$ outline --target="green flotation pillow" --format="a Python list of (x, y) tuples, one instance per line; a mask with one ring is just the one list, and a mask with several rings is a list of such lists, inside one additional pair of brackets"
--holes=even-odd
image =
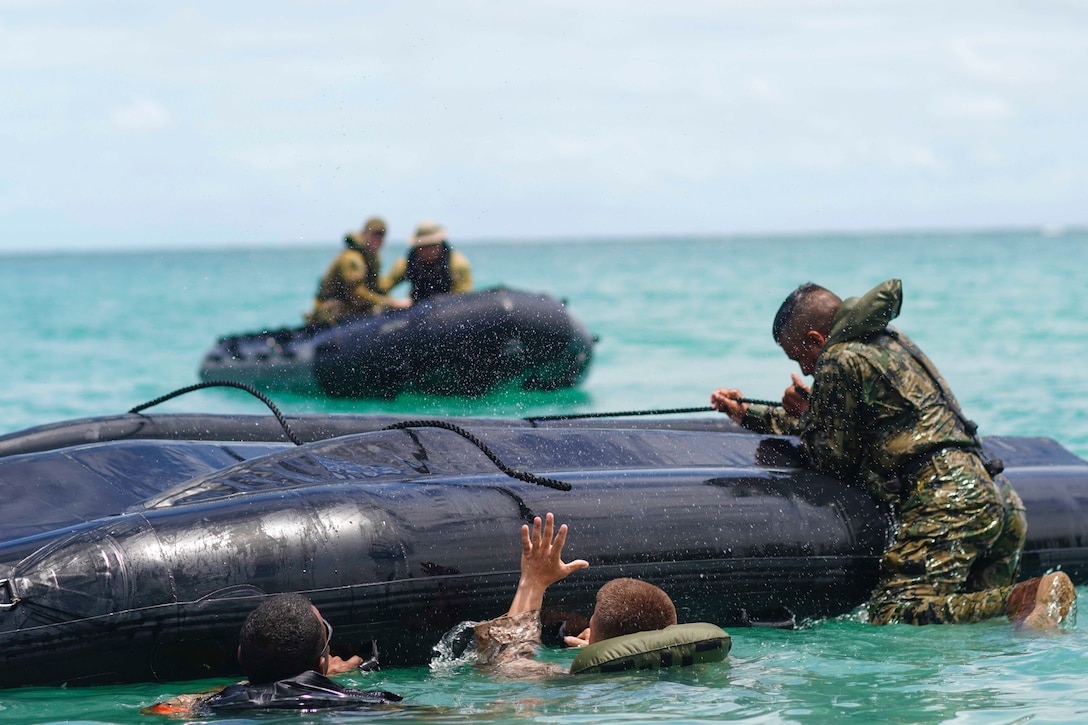
[(643, 632), (612, 638), (583, 647), (572, 663), (571, 674), (605, 673), (632, 670), (655, 669), (673, 666), (687, 666), (698, 663), (722, 661), (726, 657), (731, 647), (731, 638), (722, 628), (708, 623), (676, 624), (660, 630)]

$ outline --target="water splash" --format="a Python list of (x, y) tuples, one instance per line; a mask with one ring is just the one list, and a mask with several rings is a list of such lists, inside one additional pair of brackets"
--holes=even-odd
[(476, 651), (474, 626), (478, 623), (470, 620), (459, 623), (445, 633), (437, 645), (432, 648), (436, 654), (429, 663), (430, 671), (437, 675), (450, 675), (454, 674), (465, 666), (476, 662)]

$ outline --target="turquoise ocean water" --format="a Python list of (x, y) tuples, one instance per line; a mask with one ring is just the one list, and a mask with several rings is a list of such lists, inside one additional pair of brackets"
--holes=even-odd
[[(478, 401), (404, 396), (394, 401), (365, 402), (273, 396), (286, 413), (341, 412), (518, 416), (703, 406), (715, 386), (739, 386), (751, 397), (778, 398), (794, 368), (770, 339), (770, 322), (783, 296), (803, 281), (814, 280), (849, 297), (891, 276), (904, 280), (905, 302), (898, 323), (932, 356), (984, 434), (1051, 436), (1082, 457), (1088, 457), (1088, 415), (1081, 367), (1088, 356), (1088, 231), (1051, 236), (1031, 231), (709, 239), (603, 239), (563, 242), (465, 244), (479, 288), (501, 284), (561, 296), (600, 339), (591, 373), (579, 389), (549, 393), (500, 393)], [(798, 631), (736, 630), (730, 663), (684, 671), (531, 684), (491, 682), (463, 664), (437, 659), (433, 666), (391, 670), (348, 678), (354, 685), (399, 691), (411, 706), (383, 712), (290, 716), (230, 722), (504, 722), (545, 723), (646, 722), (1072, 722), (1088, 720), (1088, 638), (1082, 625), (1058, 637), (1019, 637), (1001, 622), (953, 627), (871, 627), (856, 613), (840, 619), (810, 622)], [(197, 380), (199, 360), (218, 335), (297, 323), (336, 244), (322, 248), (0, 256), (1, 320), (8, 342), (0, 348), (0, 434), (71, 417), (114, 414)], [(138, 709), (166, 696), (220, 684), (206, 681), (91, 688), (27, 688), (0, 692), (0, 722), (155, 722)], [(159, 406), (158, 412), (263, 412), (263, 406), (238, 390), (196, 392)], [(403, 250), (392, 245), (385, 250), (386, 263)], [(553, 652), (547, 656), (565, 662), (571, 653)]]

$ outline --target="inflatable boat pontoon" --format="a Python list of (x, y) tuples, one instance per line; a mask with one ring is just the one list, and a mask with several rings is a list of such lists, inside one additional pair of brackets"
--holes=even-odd
[[(280, 592), (303, 592), (335, 626), (334, 654), (369, 653), (375, 641), (383, 666), (425, 664), (445, 631), (461, 621), (486, 619), (505, 611), (519, 576), (519, 525), (549, 511), (572, 527), (565, 554), (592, 564), (553, 586), (545, 599), (547, 632), (554, 636), (590, 613), (596, 588), (615, 576), (633, 576), (656, 582), (673, 596), (682, 621), (710, 621), (727, 627), (800, 621), (846, 614), (867, 600), (890, 530), (887, 515), (866, 495), (802, 466), (790, 439), (755, 435), (736, 428), (723, 416), (553, 421), (448, 418), (432, 423), (381, 416), (292, 416), (285, 419), (301, 445), (293, 445), (273, 416), (127, 415), (56, 423), (0, 438), (0, 686), (185, 679), (237, 674), (234, 651), (243, 619), (263, 597)], [(1088, 582), (1088, 464), (1048, 438), (986, 438), (1025, 501), (1030, 526), (1023, 577), (1061, 567), (1079, 584)]]
[(205, 356), (200, 369), (200, 379), (245, 383), (263, 391), (290, 391), (306, 395), (322, 394), (345, 398), (392, 398), (403, 392), (479, 397), (506, 383), (530, 390), (552, 390), (575, 386), (585, 375), (592, 357), (593, 337), (581, 322), (569, 313), (565, 304), (547, 296), (500, 288), (459, 295), (438, 295), (404, 310), (391, 310), (376, 316), (357, 318), (332, 327), (289, 328), (221, 338)]

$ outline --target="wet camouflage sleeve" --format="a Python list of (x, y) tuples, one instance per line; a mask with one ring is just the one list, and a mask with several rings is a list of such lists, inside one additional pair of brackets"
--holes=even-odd
[(334, 259), (321, 282), (314, 303), (314, 310), (308, 318), (310, 323), (333, 324), (351, 316), (370, 314), (375, 307), (386, 303), (388, 299), (368, 286), (368, 265), (362, 254), (357, 250), (345, 250)]
[(395, 261), (389, 273), (383, 277), (379, 287), (387, 294), (395, 287), (403, 281), (404, 281), (407, 269), (407, 262), (406, 258), (402, 257)]
[(473, 283), (470, 264), (467, 258), (461, 253), (454, 251), (451, 255), (450, 263), (451, 283), (451, 293), (456, 294), (471, 292)]
[(862, 430), (861, 410), (881, 395), (879, 373), (868, 365), (866, 360), (848, 350), (840, 350), (838, 355), (825, 356), (818, 367), (810, 401), (810, 405), (801, 434), (802, 442), (809, 459), (820, 471), (847, 481), (857, 481), (859, 469), (867, 458)]
[(511, 616), (504, 616), (476, 624), (474, 630), (477, 646), (477, 659), (480, 664), (490, 665), (534, 654), (541, 640), (540, 610), (532, 610)]
[(865, 342), (846, 342), (826, 348), (818, 361), (808, 412), (802, 419), (801, 440), (809, 459), (818, 470), (863, 487), (879, 497), (887, 497), (885, 483), (896, 478), (913, 456), (936, 447), (948, 445), (972, 445), (973, 439), (964, 432), (955, 413), (925, 369), (890, 336), (880, 335)]
[(743, 427), (758, 433), (777, 435), (799, 435), (801, 431), (801, 419), (787, 414), (783, 408), (752, 404), (748, 408), (742, 423)]
[(368, 266), (359, 253), (348, 256), (342, 269), (343, 278), (347, 288), (349, 306), (359, 311), (369, 312), (373, 307), (384, 304), (388, 299), (382, 295), (370, 289), (367, 284)]
[(515, 678), (536, 678), (569, 673), (554, 663), (542, 662), (532, 659), (541, 643), (541, 629), (540, 610), (532, 610), (511, 616), (504, 616), (476, 624), (474, 628), (477, 648), (477, 662), (491, 669), (501, 676)]

